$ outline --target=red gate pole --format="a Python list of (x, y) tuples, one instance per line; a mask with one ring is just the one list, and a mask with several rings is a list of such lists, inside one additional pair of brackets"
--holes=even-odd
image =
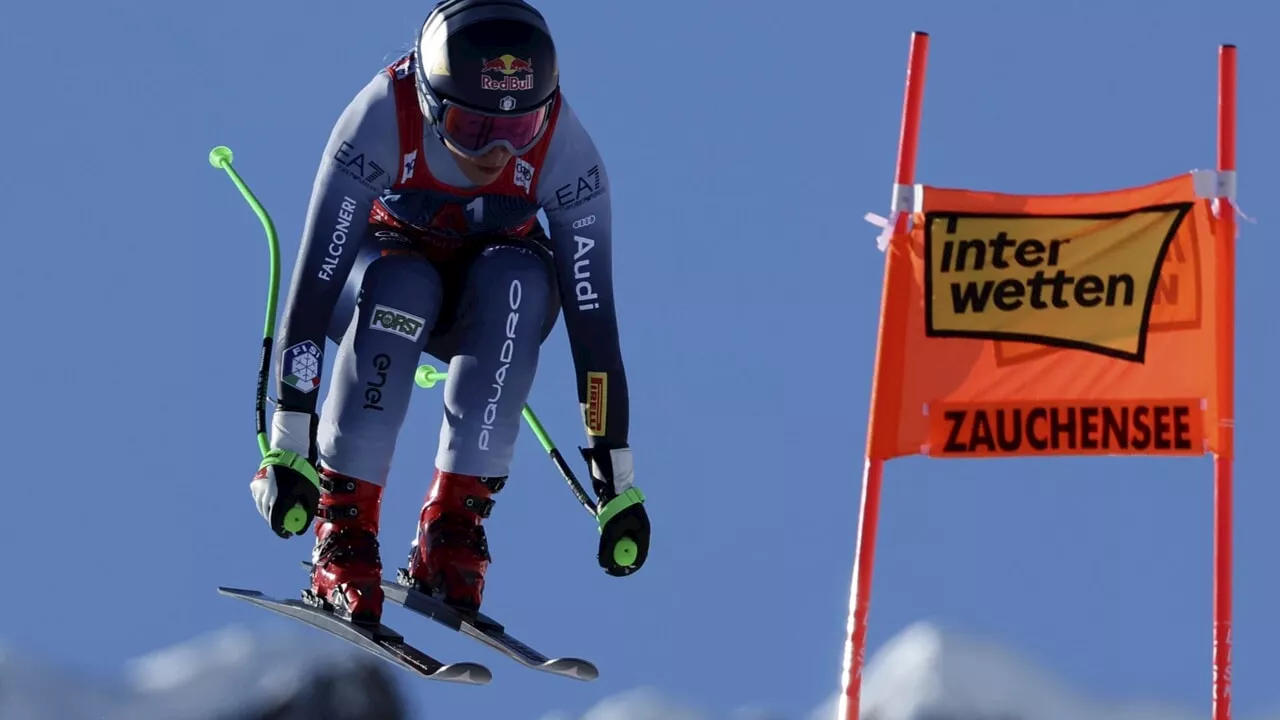
[[(1231, 720), (1231, 662), (1233, 611), (1233, 508), (1235, 309), (1236, 223), (1234, 202), (1228, 197), (1219, 197), (1218, 234), (1216, 240), (1217, 293), (1218, 423), (1218, 445), (1214, 460), (1215, 479), (1214, 510), (1215, 539), (1214, 543), (1213, 720)], [(1217, 164), (1220, 177), (1220, 187), (1234, 191), (1236, 164), (1236, 46), (1226, 43), (1219, 48), (1218, 79)]]
[[(891, 435), (896, 435), (901, 376), (900, 368), (884, 366), (885, 358), (900, 358), (906, 307), (902, 292), (909, 289), (895, 279), (893, 254), (899, 252), (898, 243), (891, 242), (888, 248), (868, 427), (868, 450), (865, 462), (857, 544), (842, 670), (842, 689), (837, 717), (846, 720), (858, 720), (869, 605), (870, 601), (884, 459), (874, 452), (877, 422), (882, 423)], [(914, 32), (911, 38), (904, 103), (895, 178), (894, 207), (896, 211), (894, 231), (898, 236), (909, 231), (911, 206), (903, 207), (900, 198), (914, 186), (915, 169), (929, 36), (924, 32)]]

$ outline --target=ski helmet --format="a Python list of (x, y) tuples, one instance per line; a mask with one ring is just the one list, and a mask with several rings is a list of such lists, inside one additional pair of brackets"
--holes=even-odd
[(559, 88), (558, 60), (554, 43), (544, 17), (524, 0), (443, 0), (427, 16), (417, 39), (415, 70), (418, 97), (422, 112), (437, 134), (466, 155), (479, 156), (501, 145), (519, 156), (534, 146), (546, 131)]

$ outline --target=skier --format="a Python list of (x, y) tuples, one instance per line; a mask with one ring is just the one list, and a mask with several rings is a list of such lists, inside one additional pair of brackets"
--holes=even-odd
[[(315, 181), (279, 334), (277, 393), (268, 454), (249, 485), (259, 512), (279, 537), (290, 537), (282, 518), (299, 501), (316, 520), (310, 592), (339, 617), (362, 623), (379, 623), (383, 604), (379, 527), (381, 500), (422, 351), (448, 362), (443, 417), (432, 482), (421, 510), (407, 566), (417, 587), (464, 611), (479, 611), (490, 557), (482, 524), (507, 479), (524, 406), (535, 375), (540, 346), (563, 310), (589, 446), (583, 449), (602, 519), (599, 563), (610, 575), (625, 576), (642, 567), (648, 553), (649, 520), (634, 481), (628, 438), (629, 408), (611, 274), (611, 204), (608, 175), (593, 142), (560, 91), (556, 49), (543, 15), (522, 0), (444, 0), (426, 18), (412, 50), (376, 75), (349, 104), (333, 128)], [(338, 344), (329, 391), (320, 413), (315, 412), (327, 338)], [(636, 541), (638, 553), (630, 567), (617, 564), (608, 548), (624, 536)], [(550, 224), (545, 234), (535, 214), (543, 209)]]

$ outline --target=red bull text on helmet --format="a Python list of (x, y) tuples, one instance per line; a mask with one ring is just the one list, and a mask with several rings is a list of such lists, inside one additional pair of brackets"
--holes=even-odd
[[(533, 67), (530, 60), (519, 58), (509, 54), (505, 54), (498, 57), (482, 61), (482, 88), (486, 90), (499, 91), (525, 91), (533, 89)], [(502, 76), (498, 79), (492, 77), (489, 73), (497, 73)], [(517, 78), (517, 74), (523, 75)]]

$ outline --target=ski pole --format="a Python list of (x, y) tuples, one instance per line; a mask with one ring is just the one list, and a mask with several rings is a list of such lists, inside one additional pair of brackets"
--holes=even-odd
[(229, 147), (217, 146), (211, 152), (209, 157), (211, 165), (225, 171), (259, 218), (265, 230), (268, 239), (270, 271), (266, 314), (264, 324), (262, 351), (257, 383), (256, 422), (257, 440), (260, 451), (264, 456), (270, 448), (266, 428), (266, 404), (270, 357), (273, 344), (279, 277), (279, 254), (278, 237), (270, 216), (232, 166), (233, 154)]
[[(273, 346), (280, 270), (278, 237), (273, 223), (268, 213), (233, 167), (233, 151), (225, 146), (217, 146), (210, 151), (209, 160), (212, 166), (225, 171), (261, 221), (267, 236), (269, 252), (269, 284), (261, 353), (256, 392), (256, 428), (257, 443), (264, 460), (271, 451), (266, 427), (267, 388), (271, 354)], [(296, 535), (306, 526), (310, 518), (307, 510), (300, 501), (286, 513), (283, 524), (284, 529)], [(319, 482), (314, 469), (305, 464), (290, 463), (294, 468), (318, 486)]]
[[(570, 489), (578, 500), (593, 517), (597, 516), (595, 505), (589, 498), (582, 486), (530, 406), (526, 403), (522, 410), (522, 415), (549, 456), (569, 485)], [(421, 387), (430, 389), (438, 382), (448, 378), (448, 373), (439, 371), (429, 363), (419, 366), (415, 374), (415, 382)]]

